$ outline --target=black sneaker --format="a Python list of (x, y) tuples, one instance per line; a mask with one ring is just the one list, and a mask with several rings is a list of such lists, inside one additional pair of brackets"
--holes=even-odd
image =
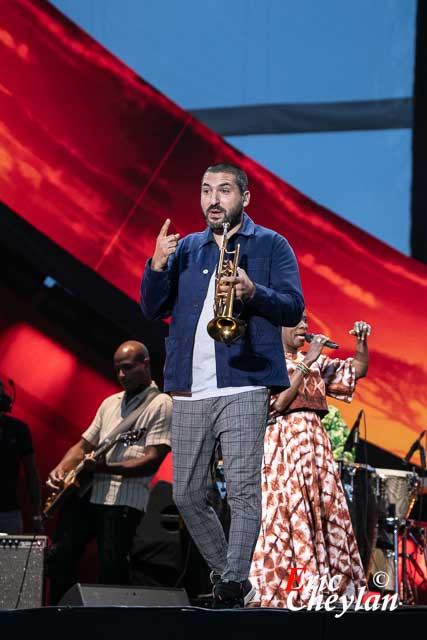
[(252, 600), (255, 596), (256, 594), (256, 590), (249, 579), (247, 579), (241, 583), (242, 590), (244, 601), (244, 606), (247, 606)]
[(242, 582), (228, 581), (228, 582), (220, 580), (214, 582), (213, 593), (213, 604), (212, 608), (217, 609), (243, 608), (252, 600), (255, 595), (255, 590), (252, 586), (251, 582), (248, 579)]
[(221, 581), (221, 574), (215, 571), (216, 570), (211, 570), (209, 577), (212, 585), (216, 585), (217, 583)]
[(240, 582), (230, 581), (227, 582), (220, 580), (213, 587), (213, 600), (212, 609), (225, 609), (244, 608), (244, 601), (243, 594)]

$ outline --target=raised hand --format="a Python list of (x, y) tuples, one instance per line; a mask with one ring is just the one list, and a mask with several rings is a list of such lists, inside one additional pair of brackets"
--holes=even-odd
[(175, 252), (180, 234), (168, 234), (168, 231), (171, 221), (170, 219), (166, 219), (160, 231), (156, 241), (155, 251), (152, 258), (151, 265), (152, 270), (157, 271), (161, 271), (166, 267), (169, 256)]
[(371, 326), (367, 323), (363, 321), (355, 321), (353, 328), (348, 332), (356, 337), (355, 354), (353, 358), (353, 362), (355, 370), (355, 376), (356, 380), (367, 375), (369, 360), (368, 343), (367, 338), (371, 333)]
[(350, 330), (349, 333), (355, 336), (359, 341), (365, 341), (367, 337), (371, 334), (371, 325), (363, 321), (356, 321), (354, 324), (353, 329)]

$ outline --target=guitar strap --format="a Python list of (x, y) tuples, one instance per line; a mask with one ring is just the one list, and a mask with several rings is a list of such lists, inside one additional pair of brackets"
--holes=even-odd
[[(107, 436), (108, 440), (111, 440), (115, 438), (120, 434), (131, 429), (138, 419), (147, 408), (150, 403), (161, 393), (156, 384), (153, 381), (150, 386), (142, 393), (140, 402), (137, 407), (116, 426)], [(97, 448), (102, 444), (101, 442)]]

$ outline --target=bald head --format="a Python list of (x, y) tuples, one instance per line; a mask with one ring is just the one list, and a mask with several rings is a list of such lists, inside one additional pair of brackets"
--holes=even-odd
[(144, 344), (140, 342), (132, 340), (130, 340), (121, 344), (116, 351), (114, 355), (114, 360), (117, 357), (132, 356), (143, 361), (145, 358), (149, 358), (149, 354), (148, 350)]
[(140, 342), (131, 340), (123, 343), (118, 347), (114, 355), (114, 367), (118, 381), (129, 396), (135, 395), (151, 384), (150, 360), (148, 351), (145, 345)]

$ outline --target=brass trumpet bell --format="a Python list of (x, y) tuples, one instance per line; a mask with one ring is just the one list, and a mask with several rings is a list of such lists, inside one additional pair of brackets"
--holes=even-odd
[(207, 328), (208, 333), (214, 340), (228, 344), (233, 343), (244, 335), (246, 327), (246, 323), (242, 320), (235, 318), (222, 316), (220, 317), (214, 318), (208, 323)]
[[(227, 293), (220, 293), (221, 278), (225, 277), (236, 276), (240, 252), (240, 245), (237, 244), (235, 250), (227, 250), (227, 235), (230, 224), (227, 222), (223, 224), (223, 233), (220, 251), (220, 257), (217, 269), (214, 302), (214, 318), (207, 324), (207, 332), (214, 340), (228, 344), (235, 342), (245, 334), (246, 324), (242, 319), (233, 316), (233, 311), (235, 292), (235, 286), (229, 286)], [(230, 261), (227, 257), (233, 256), (234, 260)]]

